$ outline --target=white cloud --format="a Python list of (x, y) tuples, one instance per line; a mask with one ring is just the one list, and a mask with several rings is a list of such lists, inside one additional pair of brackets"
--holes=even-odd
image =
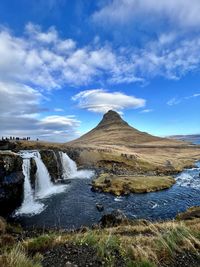
[(103, 113), (107, 112), (109, 110), (115, 110), (119, 112), (127, 108), (139, 108), (145, 106), (145, 100), (143, 99), (132, 96), (125, 95), (124, 93), (118, 92), (109, 92), (103, 89), (92, 89), (94, 90), (89, 90), (83, 91), (76, 95), (72, 98), (73, 100), (78, 102), (78, 107), (82, 109), (85, 109), (89, 111)]
[(64, 141), (70, 140), (77, 137), (78, 130), (80, 122), (76, 118), (75, 116), (58, 116), (52, 115), (41, 118), (41, 113), (48, 110), (41, 107), (40, 103), (44, 98), (41, 93), (34, 89), (29, 86), (18, 83), (10, 82), (0, 82), (0, 135), (3, 136), (21, 136), (19, 137), (29, 136), (33, 139), (38, 138), (43, 140), (58, 141)]
[(65, 110), (61, 108), (54, 108), (54, 111), (57, 112), (63, 112)]
[(200, 64), (200, 59), (199, 55), (200, 47), (200, 38), (198, 35), (191, 39), (182, 40), (178, 43), (173, 43), (176, 37), (175, 33), (162, 34), (155, 40), (147, 43), (144, 47), (139, 49), (133, 46), (114, 49), (108, 45), (97, 46), (93, 43), (90, 45), (82, 47), (77, 47), (76, 42), (70, 39), (60, 39), (56, 30), (52, 28), (44, 32), (37, 26), (30, 24), (26, 27), (26, 35), (20, 38), (12, 35), (8, 30), (4, 29), (0, 30), (0, 80), (14, 81), (26, 85), (31, 85), (38, 90), (49, 90), (62, 88), (65, 84), (73, 86), (88, 85), (93, 82), (98, 83), (106, 82), (111, 84), (140, 82), (143, 83), (150, 78), (158, 76), (163, 76), (169, 79), (178, 79), (190, 71), (198, 69)]
[(130, 82), (140, 80), (140, 78), (134, 76), (134, 73), (126, 74), (127, 64), (127, 59), (123, 55), (119, 55), (115, 52), (107, 45), (99, 47), (100, 46), (93, 43), (90, 45), (80, 48), (76, 47), (76, 42), (70, 39), (60, 39), (55, 28), (51, 28), (43, 33), (40, 27), (29, 23), (26, 27), (26, 32), (25, 36), (19, 38), (14, 36), (6, 29), (2, 29), (0, 32), (0, 79), (11, 80), (34, 85), (43, 90), (51, 90), (55, 88), (61, 88), (64, 83), (72, 86), (87, 85), (93, 81), (99, 81), (106, 80), (114, 82), (126, 81)]
[(153, 109), (145, 109), (140, 112), (141, 113), (149, 113), (153, 111)]
[(187, 96), (183, 98), (187, 100), (188, 99), (199, 97), (200, 97), (200, 93), (195, 93), (195, 94), (188, 96)]
[(200, 4), (199, 0), (162, 0), (125, 0), (113, 0), (111, 1), (106, 1), (104, 6), (93, 14), (93, 19), (97, 22), (107, 25), (109, 23), (118, 25), (127, 23), (132, 22), (137, 19), (142, 18), (143, 21), (148, 20), (148, 25), (157, 20), (161, 18), (166, 18), (168, 22), (176, 26), (189, 28), (194, 27), (200, 27), (200, 19), (199, 15), (200, 11)]
[(180, 98), (174, 97), (167, 102), (167, 104), (171, 106), (176, 105), (184, 101), (194, 98), (200, 97), (200, 93), (196, 93), (194, 94), (189, 96), (183, 97)]
[(30, 36), (30, 38), (34, 38), (35, 40), (40, 42), (49, 44), (52, 43), (56, 43), (58, 39), (58, 35), (57, 32), (54, 27), (49, 28), (48, 32), (45, 33), (41, 32), (41, 28), (38, 26), (34, 25), (31, 23), (30, 23), (26, 25), (26, 30), (27, 32)]
[(171, 106), (179, 104), (182, 100), (179, 98), (179, 99), (175, 97), (174, 97), (168, 101), (167, 104), (167, 105)]
[(154, 77), (158, 76), (162, 76), (168, 79), (179, 79), (187, 73), (199, 69), (200, 61), (199, 53), (200, 51), (200, 38), (198, 36), (192, 39), (183, 40), (177, 43), (172, 46), (164, 46), (160, 41), (154, 41), (147, 44), (144, 48), (132, 53), (132, 64), (129, 64), (130, 70), (134, 71), (135, 75), (147, 80)]
[(6, 115), (0, 115), (0, 132), (2, 136), (17, 136), (22, 137), (31, 136), (32, 141), (38, 138), (43, 140), (65, 142), (73, 139), (78, 136), (78, 130), (80, 123), (76, 118), (65, 116), (56, 116), (54, 115), (45, 117), (41, 119), (36, 117), (21, 116), (17, 116), (13, 115), (12, 116)]
[(18, 115), (16, 116), (31, 114), (40, 113), (41, 109), (39, 105), (40, 100), (43, 98), (41, 94), (42, 93), (40, 93), (29, 86), (17, 83), (1, 82), (0, 80), (0, 112), (1, 116), (4, 115)]
[(48, 116), (40, 120), (39, 124), (42, 126), (47, 127), (49, 129), (55, 130), (59, 128), (56, 126), (65, 126), (69, 127), (74, 126), (79, 126), (80, 123), (81, 122), (73, 118), (69, 117), (60, 116), (54, 115), (50, 115), (52, 116)]

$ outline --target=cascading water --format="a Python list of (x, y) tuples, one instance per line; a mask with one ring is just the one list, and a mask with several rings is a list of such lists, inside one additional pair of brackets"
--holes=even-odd
[(77, 172), (77, 167), (75, 162), (71, 159), (70, 158), (66, 153), (60, 152), (59, 153), (61, 161), (62, 167), (63, 172), (62, 177), (64, 179), (70, 178), (76, 176)]
[(67, 186), (59, 185), (55, 185), (51, 182), (51, 178), (47, 169), (41, 158), (41, 156), (39, 152), (37, 151), (35, 152), (34, 153), (34, 159), (37, 167), (36, 178), (36, 189), (35, 187), (36, 197), (39, 198), (44, 198), (50, 196), (50, 195), (59, 193), (63, 192), (66, 187)]
[(76, 163), (65, 153), (63, 152), (59, 152), (60, 157), (62, 166), (62, 173), (63, 171), (62, 177), (63, 179), (80, 178), (91, 178), (94, 174), (94, 172), (90, 170), (78, 170), (77, 167)]
[(53, 183), (51, 182), (51, 178), (47, 169), (41, 158), (41, 156), (39, 152), (38, 151), (34, 153), (34, 159), (37, 167), (36, 178), (36, 186), (35, 190), (36, 192), (36, 196), (42, 197), (46, 196), (51, 192), (54, 187)]
[(196, 168), (187, 169), (185, 170), (179, 175), (176, 178), (177, 185), (184, 187), (189, 187), (197, 189), (200, 188), (200, 162), (197, 162), (196, 164)]
[(17, 215), (24, 214), (31, 214), (31, 215), (39, 213), (44, 209), (44, 204), (37, 202), (34, 198), (34, 196), (30, 181), (30, 158), (24, 158), (22, 168), (24, 176), (24, 199), (21, 207), (17, 210), (15, 214)]
[[(64, 185), (55, 185), (51, 182), (51, 178), (46, 167), (41, 158), (40, 152), (36, 151), (21, 151), (19, 154), (22, 156), (23, 160), (23, 166), (22, 166), (24, 177), (25, 177), (24, 182), (24, 199), (22, 205), (15, 213), (15, 215), (23, 215), (21, 214), (32, 215), (37, 214), (43, 211), (45, 206), (44, 204), (38, 201), (38, 199), (41, 199), (51, 195), (54, 194), (63, 192), (66, 188), (68, 186)], [(35, 161), (37, 168), (36, 175), (36, 179), (35, 190), (32, 189), (30, 179), (30, 172), (31, 166), (30, 161), (32, 157)]]

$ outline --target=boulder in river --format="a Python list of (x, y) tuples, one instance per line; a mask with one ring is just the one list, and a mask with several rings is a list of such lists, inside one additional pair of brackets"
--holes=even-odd
[(119, 210), (114, 210), (112, 213), (103, 215), (100, 221), (101, 226), (104, 227), (111, 227), (119, 225), (123, 223), (127, 223), (128, 222), (128, 218), (126, 216), (122, 211), (118, 209)]
[(99, 212), (102, 212), (104, 210), (104, 206), (102, 204), (98, 203), (97, 202), (96, 207)]

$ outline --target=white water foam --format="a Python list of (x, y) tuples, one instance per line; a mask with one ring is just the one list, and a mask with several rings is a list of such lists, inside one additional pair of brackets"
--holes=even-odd
[(93, 176), (94, 176), (94, 171), (88, 170), (78, 170), (77, 167), (76, 163), (65, 153), (63, 152), (59, 152), (62, 165), (62, 173), (63, 171), (62, 178), (65, 179), (80, 178), (84, 179), (85, 178), (89, 179), (90, 178)]
[(152, 207), (152, 209), (154, 209), (158, 207), (158, 204), (156, 202)]
[(196, 168), (192, 168), (184, 171), (179, 175), (176, 178), (177, 185), (185, 187), (189, 187), (193, 188), (200, 189), (200, 165), (198, 162)]
[(120, 197), (116, 197), (115, 196), (114, 201), (118, 202), (122, 202), (123, 201), (123, 197), (119, 196)]

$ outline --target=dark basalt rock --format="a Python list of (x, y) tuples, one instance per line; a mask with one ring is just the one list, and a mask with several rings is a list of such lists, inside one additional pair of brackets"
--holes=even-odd
[(123, 223), (127, 223), (128, 221), (128, 220), (125, 214), (120, 210), (116, 210), (112, 212), (113, 213), (103, 215), (100, 221), (100, 225), (103, 227), (110, 227), (117, 226)]
[(47, 168), (52, 179), (52, 182), (56, 182), (57, 180), (61, 178), (62, 174), (61, 163), (58, 161), (60, 161), (59, 157), (58, 152), (54, 152), (53, 150), (40, 150), (40, 153), (42, 160)]
[(36, 176), (37, 168), (34, 158), (31, 158), (30, 161), (31, 168), (30, 169), (30, 179), (31, 185), (33, 189), (35, 188)]
[(104, 210), (104, 206), (102, 204), (98, 203), (97, 202), (96, 207), (99, 212), (102, 212)]
[(20, 206), (23, 200), (23, 190), (24, 176), (22, 170), (22, 158), (18, 155), (14, 153), (10, 152), (0, 152), (0, 214), (3, 215), (10, 213)]

